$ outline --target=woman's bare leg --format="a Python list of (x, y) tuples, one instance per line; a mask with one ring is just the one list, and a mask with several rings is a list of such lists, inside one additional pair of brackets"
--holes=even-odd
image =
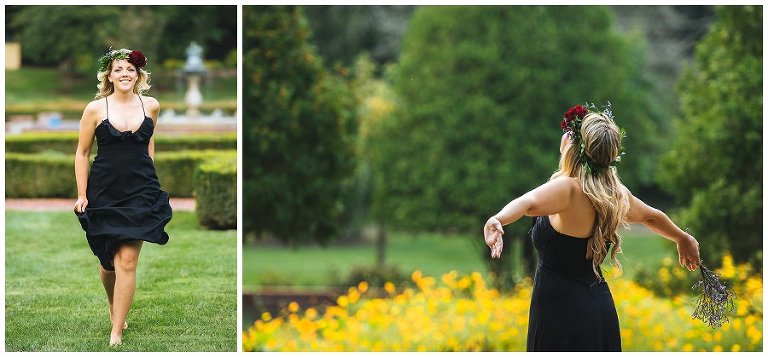
[[(110, 323), (112, 323), (113, 307), (113, 301), (115, 281), (115, 272), (106, 270), (99, 264), (99, 274), (107, 296), (108, 300), (109, 309)], [(128, 325), (126, 321), (123, 326), (123, 329), (127, 329)]]
[(136, 268), (140, 251), (142, 246), (143, 241), (135, 241), (122, 244), (117, 250), (114, 258), (115, 276), (114, 292), (112, 310), (112, 327), (110, 339), (110, 345), (112, 346), (120, 344), (125, 321), (133, 299), (136, 283)]

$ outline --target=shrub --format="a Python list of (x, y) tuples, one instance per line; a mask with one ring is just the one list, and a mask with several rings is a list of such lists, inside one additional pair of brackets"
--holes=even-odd
[[(22, 153), (6, 153), (6, 197), (15, 198), (58, 197), (69, 198), (76, 197), (77, 193), (74, 171), (74, 155), (67, 155), (54, 151), (34, 154)], [(192, 197), (194, 189), (193, 178), (196, 167), (202, 162), (210, 158), (220, 155), (234, 155), (235, 150), (207, 150), (199, 151), (160, 152), (155, 156), (155, 163), (157, 174), (164, 189), (173, 197)]]
[(391, 282), (399, 286), (405, 284), (409, 284), (409, 278), (407, 274), (403, 272), (395, 265), (385, 265), (383, 266), (358, 266), (353, 268), (349, 275), (346, 285), (354, 285), (362, 281), (366, 281), (371, 287), (383, 287), (387, 282)]
[(195, 171), (194, 180), (196, 207), (196, 214), (201, 225), (214, 229), (237, 229), (237, 157), (233, 153), (220, 158), (208, 160), (199, 165)]
[(194, 182), (194, 177), (195, 171), (200, 164), (206, 160), (218, 158), (228, 155), (236, 155), (236, 150), (201, 150), (199, 151), (188, 151), (166, 152), (158, 153), (156, 157), (156, 164), (157, 174), (163, 187), (171, 196), (182, 197), (193, 197), (195, 189)]
[[(66, 154), (74, 154), (77, 147), (78, 133), (74, 132), (44, 132), (40, 133), (30, 133), (19, 135), (11, 135), (6, 137), (6, 152), (31, 153), (47, 151), (57, 151)], [(155, 141), (155, 148), (157, 152), (189, 150), (206, 150), (210, 149), (223, 150), (235, 150), (237, 146), (237, 137), (235, 133), (213, 135), (207, 134), (198, 134), (179, 136), (159, 136)], [(95, 141), (91, 152), (97, 152)]]
[(22, 154), (8, 152), (5, 157), (5, 187), (6, 197), (11, 198), (22, 197), (26, 198), (49, 197), (76, 197), (77, 191), (74, 173), (74, 156), (57, 153), (53, 154)]
[(677, 260), (670, 257), (665, 257), (660, 267), (656, 268), (643, 265), (638, 265), (634, 280), (641, 286), (654, 292), (657, 296), (664, 297), (674, 297), (691, 293), (691, 289), (697, 278), (702, 277), (698, 274), (692, 274), (685, 270), (677, 264)]

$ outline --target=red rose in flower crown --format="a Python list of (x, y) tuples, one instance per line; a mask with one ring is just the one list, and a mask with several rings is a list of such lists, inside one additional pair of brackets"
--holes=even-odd
[(577, 105), (570, 108), (564, 113), (563, 120), (561, 123), (561, 129), (565, 132), (569, 128), (569, 124), (578, 117), (583, 118), (588, 112), (582, 105)]
[(139, 51), (135, 50), (134, 50), (129, 54), (128, 58), (128, 62), (132, 64), (138, 68), (142, 68), (147, 65), (147, 60), (143, 53)]

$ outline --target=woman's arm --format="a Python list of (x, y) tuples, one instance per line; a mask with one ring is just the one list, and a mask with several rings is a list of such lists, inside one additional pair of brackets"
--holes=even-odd
[(625, 193), (629, 199), (630, 207), (626, 217), (627, 223), (641, 223), (656, 233), (667, 239), (671, 240), (677, 243), (680, 265), (694, 271), (700, 263), (699, 245), (696, 239), (676, 226), (665, 213), (648, 205), (639, 199), (633, 196), (629, 190), (624, 187)]
[(564, 177), (560, 177), (549, 181), (510, 202), (495, 215), (488, 219), (484, 227), (484, 235), (486, 243), (491, 249), (491, 256), (495, 258), (500, 256), (503, 246), (503, 241), (501, 237), (504, 233), (502, 226), (515, 222), (523, 216), (540, 216), (556, 214), (566, 209), (570, 203), (573, 190), (573, 185), (571, 179)]
[(570, 203), (572, 190), (573, 186), (570, 178), (560, 177), (549, 181), (514, 200), (509, 203), (494, 216), (502, 225), (506, 225), (515, 222), (523, 216), (540, 216), (556, 214), (566, 209)]
[(99, 113), (96, 107), (96, 102), (91, 102), (86, 107), (81, 118), (79, 128), (78, 144), (75, 155), (75, 175), (77, 187), (77, 200), (75, 204), (74, 210), (79, 213), (83, 212), (88, 204), (86, 196), (90, 155), (92, 145), (96, 126), (99, 120)]
[[(159, 102), (155, 98), (151, 97), (144, 97), (146, 101), (149, 114), (150, 118), (152, 118), (155, 129), (156, 130), (158, 120), (159, 116)], [(154, 134), (150, 139), (148, 144), (148, 148), (149, 154), (154, 162), (155, 145), (154, 138)]]

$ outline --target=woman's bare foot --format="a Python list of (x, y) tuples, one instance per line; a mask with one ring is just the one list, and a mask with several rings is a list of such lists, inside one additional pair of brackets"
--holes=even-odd
[[(128, 324), (127, 321), (124, 321), (123, 327), (123, 331), (124, 330), (128, 328)], [(110, 322), (113, 323), (112, 315), (111, 313), (111, 309), (110, 311)]]
[(115, 347), (121, 345), (122, 342), (121, 339), (122, 336), (120, 334), (116, 334), (112, 333), (110, 337), (110, 344), (109, 342), (110, 347)]

